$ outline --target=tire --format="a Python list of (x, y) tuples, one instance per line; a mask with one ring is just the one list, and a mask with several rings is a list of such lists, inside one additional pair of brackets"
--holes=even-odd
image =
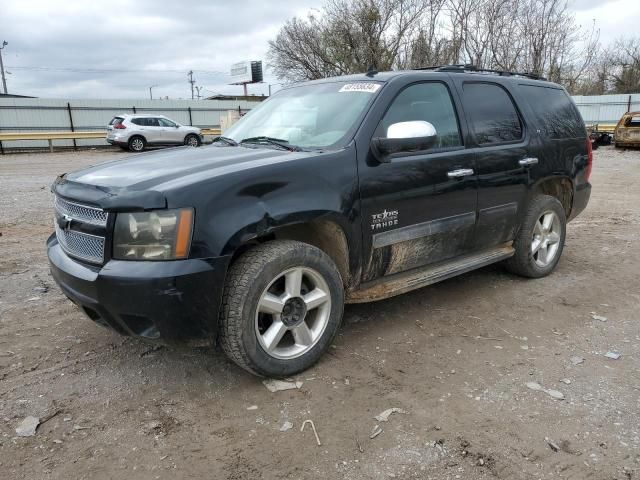
[(554, 197), (546, 195), (537, 195), (530, 200), (519, 232), (514, 242), (515, 254), (505, 262), (506, 268), (511, 272), (524, 277), (533, 278), (539, 278), (549, 275), (555, 268), (561, 256), (566, 236), (566, 215), (562, 204)]
[(221, 347), (228, 357), (238, 365), (254, 375), (280, 378), (293, 375), (307, 369), (317, 362), (331, 344), (341, 324), (344, 305), (344, 291), (341, 276), (332, 260), (320, 249), (301, 242), (282, 240), (261, 244), (245, 252), (232, 266), (227, 274), (219, 323), (219, 339)]
[(128, 146), (129, 150), (133, 152), (142, 152), (146, 147), (146, 142), (144, 138), (140, 136), (134, 136), (129, 139)]
[(199, 147), (201, 144), (201, 140), (197, 135), (191, 134), (185, 137), (184, 141), (184, 145), (195, 147)]

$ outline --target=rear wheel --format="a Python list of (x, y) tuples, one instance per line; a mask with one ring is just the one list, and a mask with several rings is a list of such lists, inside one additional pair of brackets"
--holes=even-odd
[(561, 256), (566, 236), (566, 216), (562, 204), (554, 197), (546, 195), (537, 195), (530, 202), (518, 235), (514, 243), (515, 255), (506, 261), (506, 266), (509, 271), (519, 275), (531, 278), (538, 278), (550, 274), (555, 268)]
[(130, 151), (136, 152), (140, 152), (144, 150), (146, 146), (146, 142), (144, 138), (139, 136), (134, 136), (129, 140), (128, 145)]
[(341, 277), (334, 263), (324, 252), (310, 245), (293, 241), (274, 241), (257, 246), (241, 256), (230, 269), (225, 286), (220, 323), (220, 344), (227, 355), (242, 368), (256, 375), (274, 377), (284, 377), (303, 371), (316, 363), (329, 346), (337, 333), (342, 319), (344, 295)]
[(188, 146), (197, 147), (201, 145), (201, 141), (199, 137), (196, 135), (192, 134), (186, 136), (184, 142), (184, 144)]

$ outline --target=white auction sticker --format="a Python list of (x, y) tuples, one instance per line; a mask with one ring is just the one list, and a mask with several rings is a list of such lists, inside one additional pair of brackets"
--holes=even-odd
[(361, 82), (359, 83), (355, 83), (345, 84), (339, 91), (340, 93), (345, 92), (356, 92), (375, 93), (379, 89), (381, 85), (379, 83)]

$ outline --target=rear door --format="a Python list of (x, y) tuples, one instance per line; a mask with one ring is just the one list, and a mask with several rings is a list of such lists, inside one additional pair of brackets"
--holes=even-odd
[(365, 264), (362, 280), (367, 281), (453, 258), (468, 253), (472, 245), (476, 213), (477, 182), (474, 173), (473, 154), (465, 151), (455, 100), (447, 81), (421, 81), (402, 86), (394, 86), (399, 90), (390, 95), (372, 136), (366, 139), (369, 146), (372, 138), (386, 136), (389, 125), (401, 122), (421, 120), (431, 123), (437, 132), (436, 144), (428, 150), (393, 154), (388, 163), (379, 163), (373, 158), (371, 150), (359, 163), (359, 174), (363, 219), (363, 249)]
[(469, 143), (476, 155), (476, 170), (478, 181), (477, 223), (474, 244), (474, 249), (479, 250), (498, 245), (514, 238), (516, 230), (518, 215), (524, 205), (528, 183), (528, 169), (538, 161), (530, 154), (529, 135), (522, 115), (505, 85), (495, 82), (476, 80), (467, 78), (456, 78), (456, 83), (461, 94), (463, 107), (469, 126)]
[(144, 122), (145, 135), (149, 143), (159, 144), (163, 142), (163, 128), (160, 124), (158, 118), (152, 117), (147, 117), (145, 118), (141, 118)]

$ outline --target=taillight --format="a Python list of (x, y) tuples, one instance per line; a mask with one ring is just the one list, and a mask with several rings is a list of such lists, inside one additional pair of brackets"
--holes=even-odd
[(593, 159), (593, 150), (591, 140), (588, 136), (586, 141), (587, 147), (587, 164), (584, 175), (584, 179), (588, 182), (592, 171)]
[(126, 129), (126, 126), (122, 123), (117, 123), (119, 124), (115, 124), (113, 128), (116, 129)]

